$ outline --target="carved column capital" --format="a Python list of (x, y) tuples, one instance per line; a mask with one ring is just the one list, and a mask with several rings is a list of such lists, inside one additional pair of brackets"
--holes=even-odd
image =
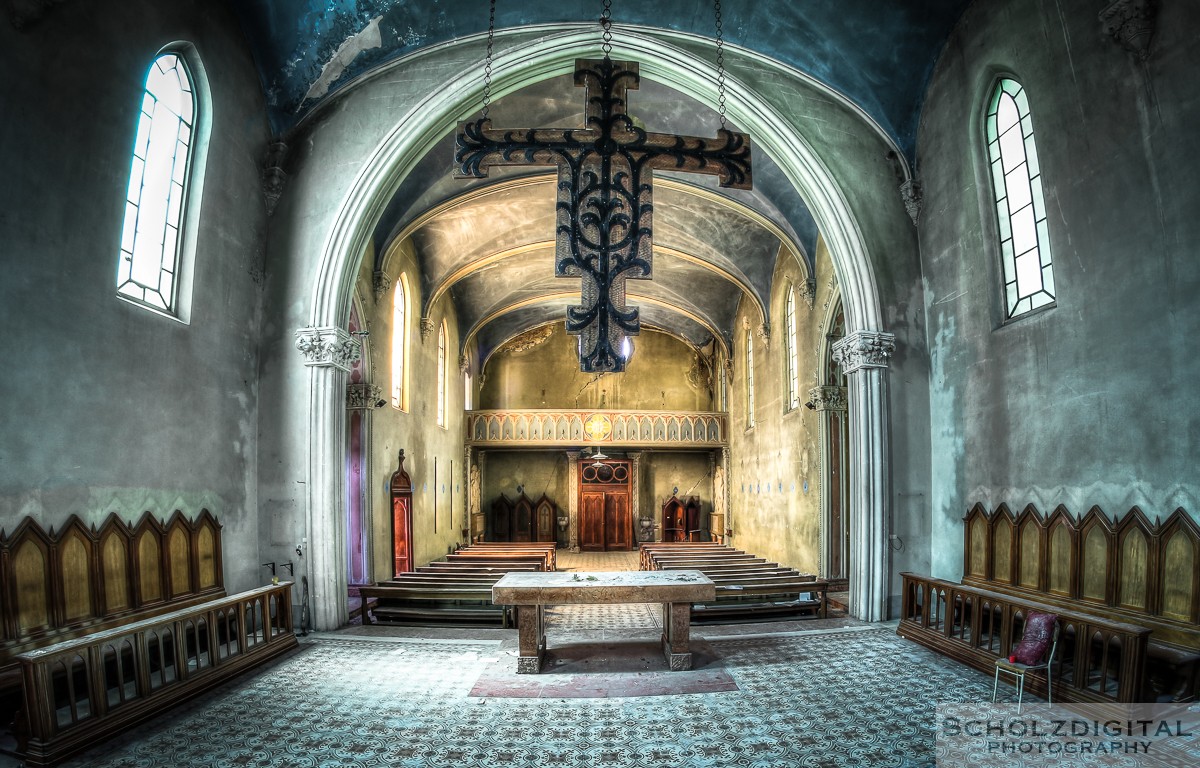
[(899, 188), (905, 208), (914, 225), (918, 224), (923, 205), (923, 191), (921, 183), (913, 179), (909, 179), (902, 183)]
[(890, 333), (874, 331), (855, 331), (834, 344), (832, 352), (833, 361), (841, 367), (843, 374), (849, 374), (864, 368), (887, 368), (895, 348), (894, 335)]
[(458, 363), (460, 372), (460, 374), (466, 374), (470, 368), (471, 361), (469, 355), (465, 352), (460, 354)]
[(296, 339), (295, 346), (305, 357), (305, 365), (311, 367), (331, 367), (347, 373), (352, 364), (361, 358), (361, 347), (358, 341), (346, 330), (334, 327), (309, 327), (300, 329), (295, 332)]
[(435, 323), (430, 317), (421, 317), (419, 323), (419, 328), (421, 339), (423, 343), (428, 340), (428, 338), (435, 328)]
[(827, 385), (812, 387), (809, 391), (809, 405), (816, 411), (844, 411), (848, 410), (847, 391), (845, 387)]
[(1099, 19), (1102, 25), (1103, 34), (1119, 44), (1139, 60), (1146, 60), (1149, 55), (1149, 48), (1155, 25), (1157, 9), (1156, 0), (1116, 0), (1099, 13)]
[(272, 215), (285, 185), (288, 175), (283, 168), (289, 148), (285, 142), (276, 140), (269, 143), (263, 165), (262, 174), (262, 181), (266, 208), (268, 216)]
[(374, 270), (372, 277), (373, 294), (377, 303), (383, 296), (389, 292), (392, 286), (392, 279), (387, 273), (382, 270)]

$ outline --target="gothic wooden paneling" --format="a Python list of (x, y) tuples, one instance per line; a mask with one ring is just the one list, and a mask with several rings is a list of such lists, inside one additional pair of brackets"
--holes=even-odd
[(103, 582), (104, 613), (110, 614), (132, 609), (134, 602), (134, 588), (130, 565), (132, 554), (131, 546), (132, 534), (128, 527), (120, 519), (112, 518), (116, 522), (105, 526), (100, 536), (100, 576)]
[(0, 673), (6, 668), (14, 654), (97, 627), (114, 625), (127, 616), (160, 606), (165, 609), (224, 595), (219, 524), (206, 509), (191, 523), (178, 511), (166, 527), (147, 512), (135, 529), (113, 514), (99, 527), (86, 525), (76, 516), (69, 517), (60, 529), (46, 533), (33, 518), (25, 518), (10, 535), (0, 530)]
[[(1015, 526), (1007, 509), (1002, 506), (990, 514), (977, 504), (964, 516), (964, 583), (984, 588), (1088, 603), (1103, 607), (1106, 614), (1134, 622), (1143, 617), (1156, 627), (1153, 639), (1200, 650), (1200, 532), (1200, 528), (1186, 511), (1178, 508), (1164, 521), (1152, 521), (1136, 506), (1119, 520), (1110, 520), (1095, 506), (1077, 523), (1061, 505), (1046, 519), (1031, 504), (1015, 519), (1016, 547), (1010, 547), (1002, 541)], [(1015, 585), (1004, 577), (1011, 572), (1017, 575)], [(986, 562), (977, 562), (981, 552)]]
[(991, 563), (993, 570), (991, 574), (991, 579), (1005, 583), (1011, 583), (1013, 579), (1012, 564), (1013, 560), (1014, 532), (1015, 528), (1013, 516), (1005, 505), (1001, 505), (992, 521), (992, 542)]

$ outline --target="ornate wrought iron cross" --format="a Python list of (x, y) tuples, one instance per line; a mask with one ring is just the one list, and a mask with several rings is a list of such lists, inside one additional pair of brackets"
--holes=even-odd
[(626, 91), (638, 88), (640, 81), (638, 64), (607, 59), (576, 61), (575, 85), (585, 87), (585, 129), (523, 129), (493, 130), (487, 118), (459, 125), (455, 158), (458, 178), (485, 177), (491, 165), (558, 165), (555, 276), (582, 277), (582, 305), (567, 308), (566, 331), (580, 336), (580, 369), (585, 372), (615, 372), (624, 370), (625, 361), (619, 351), (624, 337), (640, 333), (639, 309), (625, 305), (625, 280), (650, 278), (652, 267), (652, 169), (662, 169), (718, 175), (722, 187), (751, 189), (750, 137), (721, 128), (714, 139), (651, 133), (635, 126), (627, 112)]

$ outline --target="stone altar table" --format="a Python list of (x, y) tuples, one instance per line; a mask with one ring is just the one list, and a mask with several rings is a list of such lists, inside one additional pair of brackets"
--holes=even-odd
[(692, 657), (690, 649), (690, 611), (692, 602), (715, 600), (715, 584), (701, 572), (694, 570), (578, 573), (564, 572), (513, 572), (507, 574), (492, 587), (492, 600), (495, 605), (516, 605), (518, 614), (519, 645), (518, 674), (539, 673), (546, 648), (544, 609), (546, 605), (579, 604), (663, 603), (663, 625), (662, 646), (671, 671), (691, 669)]

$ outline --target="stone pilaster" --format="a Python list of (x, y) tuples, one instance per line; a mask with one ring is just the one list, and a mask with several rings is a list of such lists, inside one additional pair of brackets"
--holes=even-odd
[(568, 545), (571, 552), (579, 552), (579, 533), (578, 529), (579, 521), (579, 460), (581, 455), (581, 451), (568, 451), (568, 514), (569, 518), (568, 535)]

